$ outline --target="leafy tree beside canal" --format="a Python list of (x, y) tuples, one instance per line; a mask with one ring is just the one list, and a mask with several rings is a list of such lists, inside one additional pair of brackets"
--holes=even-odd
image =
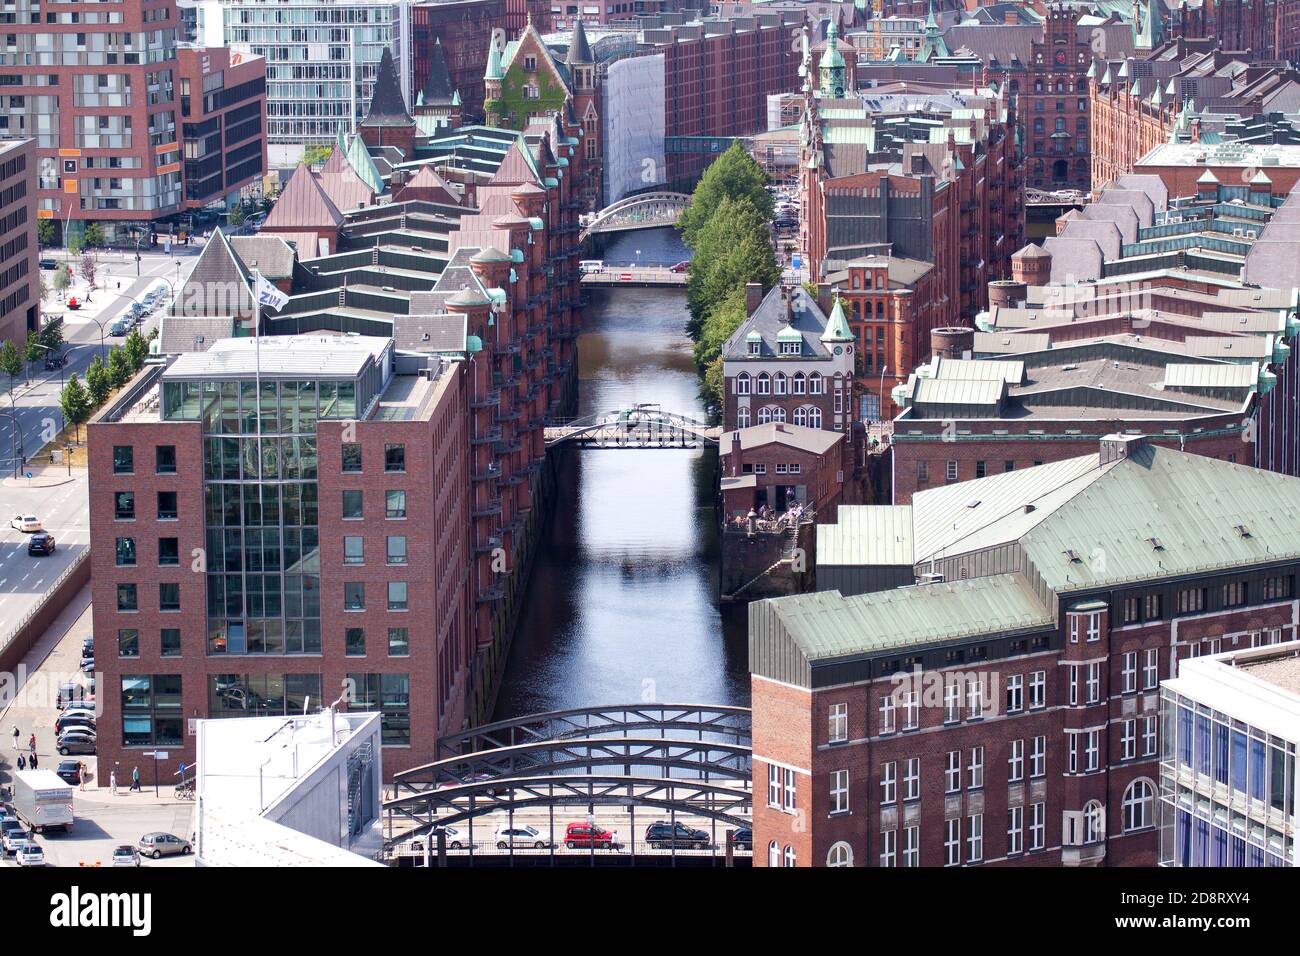
[(780, 273), (771, 244), (769, 226), (773, 210), (772, 198), (766, 189), (766, 175), (737, 142), (705, 171), (678, 223), (684, 240), (693, 250), (688, 290), (688, 332), (695, 344), (694, 356), (702, 381), (703, 398), (712, 412), (721, 406), (720, 348), (745, 319), (745, 284), (758, 281), (766, 293), (779, 279)]

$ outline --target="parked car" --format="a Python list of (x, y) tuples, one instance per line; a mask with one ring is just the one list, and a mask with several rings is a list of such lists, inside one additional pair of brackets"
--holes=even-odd
[(495, 831), (494, 842), (498, 849), (507, 849), (508, 847), (546, 849), (550, 845), (546, 839), (537, 829), (531, 826), (517, 826), (513, 827), (500, 827)]
[(584, 822), (574, 822), (567, 825), (564, 839), (565, 845), (568, 849), (587, 848), (608, 849), (617, 848), (618, 844), (616, 835), (593, 824)]
[(128, 318), (121, 317), (113, 321), (108, 330), (110, 336), (119, 337), (124, 336), (131, 330), (132, 324)]
[(79, 728), (66, 731), (58, 736), (56, 743), (56, 748), (61, 755), (66, 756), (77, 754), (94, 755), (96, 751), (96, 736), (94, 732)]
[(60, 711), (77, 708), (85, 709), (93, 712), (95, 704), (95, 694), (80, 685), (71, 683), (66, 683), (60, 686), (57, 706)]
[(66, 716), (70, 717), (74, 716), (94, 720), (98, 716), (93, 707), (77, 702), (76, 704), (62, 709), (59, 716), (56, 721)]
[(93, 656), (94, 641), (93, 636), (83, 639), (82, 652), (82, 656)]
[(53, 536), (45, 532), (37, 532), (31, 536), (28, 542), (28, 554), (34, 556), (43, 556), (53, 554), (56, 549), (56, 543)]
[(116, 867), (140, 867), (140, 856), (134, 847), (127, 845), (122, 845), (114, 848), (111, 860), (111, 866)]
[(45, 860), (42, 848), (33, 839), (29, 838), (16, 846), (15, 855), (17, 864), (22, 867), (35, 866), (45, 866)]
[(10, 522), (11, 528), (26, 533), (33, 533), (43, 531), (43, 524), (35, 515), (15, 515)]
[(48, 258), (41, 258), (39, 261), (39, 268), (45, 270), (50, 270), (55, 269), (59, 266), (56, 260)]
[(93, 674), (95, 667), (93, 658), (83, 658), (80, 665), (81, 671), (86, 674)]
[(689, 827), (681, 823), (672, 824), (664, 821), (658, 821), (648, 826), (645, 835), (645, 841), (653, 848), (692, 848), (701, 849), (710, 846), (710, 835), (705, 831)]
[(82, 763), (78, 760), (61, 760), (55, 772), (63, 781), (73, 786), (79, 785), (82, 780)]
[(68, 309), (73, 310), (80, 310), (80, 301), (75, 297), (70, 297), (66, 304)]
[(732, 832), (732, 842), (735, 849), (752, 850), (753, 844), (752, 828), (746, 827), (737, 829)]
[(62, 734), (66, 731), (74, 729), (85, 729), (95, 733), (96, 723), (94, 715), (86, 715), (80, 712), (72, 715), (61, 715), (56, 719), (55, 726), (56, 734)]
[(168, 855), (186, 855), (192, 852), (192, 846), (190, 842), (169, 833), (155, 832), (146, 834), (139, 839), (138, 848), (141, 855), (156, 859)]
[(684, 260), (670, 266), (670, 272), (679, 274), (689, 272), (691, 264), (689, 260)]
[(6, 855), (11, 854), (15, 851), (19, 842), (26, 840), (27, 834), (23, 824), (15, 817), (10, 817), (0, 823), (0, 849)]

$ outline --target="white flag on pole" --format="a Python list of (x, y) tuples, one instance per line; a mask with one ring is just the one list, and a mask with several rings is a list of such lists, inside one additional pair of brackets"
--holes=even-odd
[(260, 305), (266, 307), (270, 307), (278, 310), (288, 301), (288, 297), (259, 273), (256, 278), (255, 294)]

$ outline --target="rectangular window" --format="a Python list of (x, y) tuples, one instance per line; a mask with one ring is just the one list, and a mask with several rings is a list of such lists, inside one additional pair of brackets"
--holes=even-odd
[(118, 634), (118, 652), (120, 658), (136, 658), (140, 656), (139, 633), (138, 629), (119, 629)]
[(1088, 704), (1094, 704), (1099, 702), (1101, 698), (1100, 678), (1101, 670), (1101, 662), (1090, 662), (1087, 666), (1086, 691), (1086, 699)]
[(1162, 595), (1157, 593), (1146, 595), (1144, 602), (1144, 620), (1149, 621), (1160, 620), (1163, 616)]
[(797, 809), (796, 791), (796, 774), (794, 770), (790, 769), (785, 769), (783, 773), (784, 783), (784, 796), (783, 809), (787, 811), (791, 812)]
[(1206, 589), (1194, 587), (1179, 590), (1178, 595), (1178, 612), (1181, 614), (1196, 613), (1204, 610), (1206, 601)]
[(945, 777), (945, 793), (954, 793), (960, 790), (961, 784), (961, 751), (949, 751), (946, 756)]
[(961, 821), (960, 817), (946, 819), (945, 848), (945, 866), (951, 866), (961, 865)]
[(828, 717), (828, 739), (832, 744), (848, 741), (848, 703), (837, 703), (830, 706)]
[(1143, 756), (1155, 756), (1157, 752), (1158, 717), (1154, 716), (1143, 717), (1142, 748)]
[(138, 610), (138, 604), (137, 585), (132, 583), (117, 584), (117, 608), (119, 612), (133, 612)]
[(1045, 846), (1045, 803), (1039, 803), (1031, 804), (1029, 850), (1042, 850)]
[(181, 656), (181, 633), (179, 628), (162, 628), (160, 634), (160, 653), (162, 657), (176, 657)]
[(1017, 807), (1008, 808), (1008, 854), (1020, 854), (1023, 849), (1023, 807)]
[(177, 492), (172, 491), (157, 492), (157, 514), (158, 520), (176, 520), (178, 516)]
[(986, 477), (987, 471), (986, 462), (981, 460), (976, 462), (975, 475), (976, 479)]
[(944, 690), (945, 723), (955, 723), (961, 721), (961, 708), (962, 686), (959, 681), (950, 679), (945, 683)]
[(782, 785), (781, 768), (774, 764), (769, 764), (769, 785), (768, 802), (769, 806), (777, 808), (781, 807)]
[(1030, 696), (1029, 705), (1031, 709), (1037, 709), (1045, 707), (1045, 700), (1046, 672), (1041, 670), (1032, 672), (1030, 676)]
[(881, 805), (893, 805), (897, 799), (897, 765), (895, 761), (890, 761), (882, 764), (881, 769)]
[(945, 475), (946, 482), (955, 482), (958, 478), (958, 462), (954, 460), (950, 460), (946, 462)]
[(1141, 603), (1139, 598), (1134, 596), (1124, 598), (1122, 615), (1123, 623), (1128, 624), (1134, 623), (1141, 620)]
[(115, 519), (120, 520), (134, 520), (135, 516), (135, 496), (134, 492), (116, 492), (114, 497), (115, 509)]
[(1006, 705), (1008, 713), (1016, 713), (1023, 709), (1023, 675), (1013, 675), (1008, 678), (1006, 696)]
[(400, 473), (406, 470), (405, 448), (404, 444), (385, 444), (385, 473)]
[(342, 495), (342, 519), (361, 519), (363, 515), (363, 492), (359, 490), (343, 490)]
[(977, 863), (983, 861), (983, 813), (969, 815), (967, 822), (968, 833), (967, 840), (967, 863)]
[(365, 643), (365, 632), (363, 628), (349, 628), (345, 630), (345, 654), (348, 656), (364, 656), (366, 652)]
[(1159, 649), (1149, 649), (1144, 652), (1143, 679), (1143, 687), (1148, 690), (1156, 688), (1158, 684), (1159, 656)]
[(903, 863), (904, 867), (914, 868), (919, 867), (919, 825), (904, 828), (904, 842)]
[(1010, 746), (1008, 760), (1008, 782), (1013, 783), (1023, 780), (1024, 772), (1024, 740), (1020, 739), (1010, 740)]
[(983, 692), (980, 680), (974, 679), (969, 682), (967, 689), (968, 718), (973, 720), (983, 718)]
[(1134, 693), (1137, 689), (1137, 661), (1138, 657), (1137, 652), (1125, 652), (1122, 657), (1121, 675), (1122, 679), (1122, 693)]
[(1066, 665), (1069, 683), (1068, 686), (1069, 694), (1068, 698), (1070, 706), (1077, 706), (1081, 702), (1079, 673), (1082, 665)]
[(971, 747), (968, 769), (968, 789), (979, 789), (983, 787), (984, 777), (984, 746)]
[(362, 469), (362, 452), (361, 445), (356, 443), (343, 443), (342, 448), (342, 459), (341, 470), (345, 473), (360, 473)]
[(137, 555), (135, 541), (130, 537), (118, 537), (116, 541), (116, 566), (123, 567), (135, 566), (137, 562)]
[(388, 565), (403, 565), (407, 563), (407, 540), (405, 536), (388, 536), (386, 543), (386, 560)]
[(916, 479), (919, 484), (923, 484), (928, 483), (929, 478), (928, 471), (928, 462), (919, 460), (916, 464)]
[(408, 587), (406, 582), (388, 582), (387, 589), (387, 607), (389, 611), (406, 611), (408, 607)]
[(1263, 600), (1291, 599), (1292, 595), (1292, 580), (1290, 576), (1272, 576), (1265, 579), (1263, 583)]
[(343, 540), (344, 545), (343, 564), (348, 565), (359, 565), (364, 563), (364, 539), (360, 536), (345, 536)]
[(1100, 730), (1092, 730), (1087, 732), (1085, 747), (1084, 772), (1096, 772), (1099, 768)]
[(1235, 581), (1222, 584), (1222, 601), (1224, 607), (1236, 607), (1244, 605), (1247, 601), (1247, 587), (1245, 581)]
[(180, 592), (178, 583), (159, 583), (159, 602), (161, 611), (180, 611)]
[(846, 813), (849, 808), (849, 770), (837, 770), (832, 773), (830, 792), (830, 814)]
[(1044, 778), (1046, 774), (1046, 736), (1037, 736), (1031, 739), (1030, 764), (1030, 779)]
[(1121, 730), (1121, 748), (1123, 760), (1132, 760), (1136, 755), (1136, 720), (1130, 719), (1122, 721)]
[(344, 586), (344, 610), (349, 611), (365, 611), (365, 587), (364, 582), (346, 582)]
[(405, 518), (407, 514), (406, 505), (406, 492), (402, 490), (387, 490), (386, 495), (386, 519), (398, 519)]
[(158, 541), (158, 566), (179, 566), (179, 548), (178, 539), (174, 537), (160, 537)]
[(919, 724), (919, 713), (918, 692), (914, 691), (908, 691), (904, 698), (904, 730), (914, 730), (918, 728)]
[(161, 744), (175, 746), (182, 744), (184, 730), (184, 720), (181, 708), (182, 679), (180, 675), (142, 675), (122, 674), (120, 683), (122, 726), (122, 744), (128, 748)]
[(134, 468), (133, 446), (113, 446), (113, 474), (133, 474)]
[(886, 830), (881, 833), (881, 843), (880, 866), (886, 868), (896, 867), (897, 863), (896, 857), (897, 835), (897, 830)]
[(176, 474), (176, 455), (175, 446), (169, 445), (155, 446), (155, 474)]
[(880, 734), (889, 734), (894, 733), (896, 729), (895, 720), (895, 705), (892, 695), (886, 695), (880, 699)]
[(388, 628), (388, 653), (390, 657), (404, 657), (409, 655), (409, 632), (406, 627)]
[(1067, 744), (1067, 772), (1073, 774), (1078, 773), (1081, 766), (1081, 755), (1079, 743), (1079, 733), (1067, 732), (1066, 736)]
[(905, 769), (904, 784), (904, 800), (917, 800), (920, 796), (920, 758), (908, 758)]

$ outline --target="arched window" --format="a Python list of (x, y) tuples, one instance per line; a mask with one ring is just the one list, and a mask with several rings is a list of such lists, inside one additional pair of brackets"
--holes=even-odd
[(792, 386), (792, 394), (798, 395), (802, 395), (806, 393), (806, 377), (802, 372), (798, 372), (793, 376), (791, 384)]
[(784, 853), (786, 867), (795, 867), (796, 863), (796, 858), (795, 851), (792, 845), (786, 845)]
[(834, 844), (830, 849), (828, 853), (827, 862), (827, 867), (850, 867), (853, 865), (852, 858), (852, 851), (849, 844), (841, 841)]
[(737, 414), (737, 428), (740, 429), (750, 427), (751, 421), (750, 407), (744, 406), (738, 409)]
[(759, 375), (756, 381), (756, 394), (761, 395), (765, 395), (770, 394), (771, 388), (771, 382), (769, 374), (765, 372)]
[(741, 373), (736, 380), (736, 395), (750, 395), (751, 380), (748, 373)]
[(802, 406), (795, 409), (793, 416), (793, 423), (798, 426), (807, 426), (808, 422), (807, 407)]
[(768, 866), (774, 868), (780, 866), (780, 850), (777, 841), (773, 841), (769, 844), (768, 857)]
[(1123, 826), (1125, 833), (1145, 829), (1154, 825), (1154, 816), (1153, 811), (1155, 795), (1155, 789), (1152, 783), (1143, 777), (1131, 782), (1125, 793), (1122, 806)]
[(807, 416), (807, 426), (811, 428), (820, 429), (823, 421), (821, 408), (814, 406), (806, 406)]
[(814, 372), (809, 375), (809, 394), (816, 395), (823, 394), (824, 390), (824, 381), (819, 373)]
[(787, 378), (784, 373), (777, 373), (775, 377), (774, 386), (774, 395), (783, 395), (787, 394)]
[(771, 421), (778, 423), (785, 423), (787, 419), (786, 411), (783, 407), (773, 406), (771, 409)]
[(1097, 842), (1103, 839), (1105, 835), (1105, 823), (1104, 808), (1099, 801), (1093, 800), (1086, 804), (1083, 811), (1084, 821), (1084, 843), (1089, 844)]
[(762, 425), (771, 422), (773, 407), (771, 406), (763, 406), (758, 410), (757, 417), (757, 424)]

